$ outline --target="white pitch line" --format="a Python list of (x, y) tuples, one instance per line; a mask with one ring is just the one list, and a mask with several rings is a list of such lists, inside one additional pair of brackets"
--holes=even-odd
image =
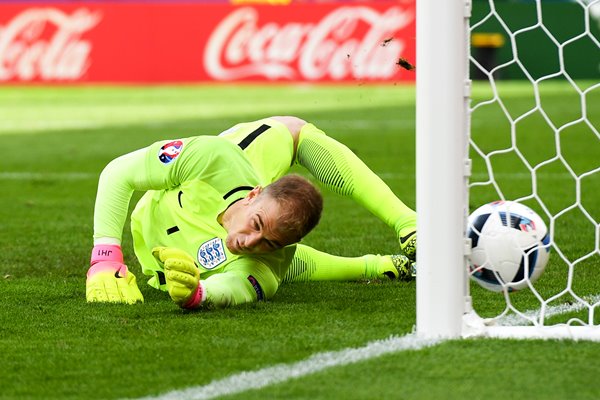
[[(0, 172), (0, 180), (42, 180), (46, 179), (59, 180), (76, 180), (97, 179), (100, 173), (66, 172), (42, 173), (30, 172)], [(384, 180), (401, 179), (413, 179), (415, 178), (414, 174), (391, 172), (381, 172), (377, 175)], [(530, 179), (530, 175), (515, 173), (513, 174), (503, 174), (498, 177), (516, 179)], [(550, 174), (538, 175), (538, 177), (543, 177), (549, 179), (565, 179), (570, 178), (570, 174)], [(480, 173), (477, 177), (482, 178), (488, 176)]]
[[(573, 304), (563, 304), (547, 307), (544, 314), (545, 318), (549, 318), (554, 316), (576, 312), (580, 311), (588, 307), (582, 303), (575, 303)], [(496, 320), (496, 324), (499, 326), (519, 326), (529, 322), (528, 320), (517, 314), (511, 314)], [(530, 310), (523, 312), (523, 315), (530, 320), (540, 319), (539, 317), (541, 310)], [(595, 295), (583, 299), (592, 305), (596, 304), (600, 302), (600, 295)]]
[[(421, 338), (413, 333), (401, 337), (393, 336), (387, 339), (374, 341), (358, 348), (353, 348), (332, 352), (317, 353), (304, 360), (291, 364), (280, 364), (254, 371), (244, 371), (219, 380), (215, 380), (203, 386), (197, 386), (165, 393), (161, 395), (144, 397), (137, 400), (203, 400), (212, 399), (216, 397), (240, 393), (254, 389), (260, 389), (265, 387), (312, 374), (334, 367), (347, 365), (379, 357), (383, 355), (410, 350), (418, 350), (436, 345), (446, 340), (444, 339), (429, 339)], [(549, 306), (544, 314), (548, 317), (578, 311), (586, 307), (582, 304)], [(512, 315), (498, 320), (500, 326), (515, 326), (523, 323), (523, 318)], [(595, 295), (586, 300), (591, 304), (600, 303), (600, 295)], [(523, 313), (532, 318), (539, 314), (539, 310), (528, 310)]]
[[(532, 179), (532, 175), (528, 173), (495, 173), (495, 178), (505, 179), (522, 180), (529, 181)], [(566, 180), (572, 180), (573, 178), (569, 173), (539, 173), (535, 176), (539, 179)], [(388, 179), (400, 179), (415, 178), (415, 174), (392, 172), (382, 172), (376, 174), (381, 178), (385, 180)], [(471, 177), (472, 180), (471, 185), (480, 181), (487, 181), (490, 176), (486, 173), (473, 173)]]
[[(46, 179), (59, 180), (75, 180), (96, 179), (99, 177), (99, 173), (70, 172), (55, 172), (51, 173), (31, 172), (0, 172), (0, 180), (42, 180)], [(380, 172), (376, 174), (384, 180), (401, 179), (414, 179), (414, 174), (391, 172)], [(499, 177), (505, 178), (518, 179), (528, 179), (531, 177), (526, 174), (515, 173), (513, 174), (503, 174)], [(540, 177), (555, 179), (563, 179), (570, 178), (569, 174), (563, 173), (565, 174), (551, 174), (537, 175)], [(479, 178), (487, 177), (487, 175), (479, 174)]]
[(244, 392), (253, 389), (258, 389), (279, 383), (309, 375), (332, 367), (348, 365), (375, 358), (387, 354), (410, 350), (417, 350), (435, 345), (443, 341), (443, 339), (427, 339), (419, 338), (414, 333), (399, 337), (393, 336), (387, 339), (370, 342), (363, 347), (346, 349), (332, 352), (317, 353), (304, 360), (290, 364), (280, 364), (258, 370), (238, 373), (222, 379), (213, 381), (203, 386), (196, 386), (185, 389), (172, 391), (161, 395), (142, 398), (138, 400), (199, 400), (212, 399), (216, 397)]
[(79, 172), (68, 172), (60, 173), (62, 172), (50, 173), (24, 172), (0, 172), (0, 180), (16, 180), (20, 181), (41, 180), (79, 180), (98, 179), (99, 173), (96, 174)]

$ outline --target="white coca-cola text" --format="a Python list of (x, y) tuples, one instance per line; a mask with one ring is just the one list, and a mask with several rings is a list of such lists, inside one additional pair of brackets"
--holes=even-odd
[(225, 17), (208, 38), (204, 56), (204, 63), (207, 73), (213, 78), (219, 80), (234, 80), (255, 77), (262, 77), (273, 80), (280, 79), (302, 79), (311, 80), (328, 79), (339, 80), (351, 78), (360, 79), (388, 79), (398, 72), (397, 60), (401, 57), (407, 44), (402, 40), (385, 41), (414, 21), (414, 10), (393, 6), (382, 13), (367, 6), (344, 6), (334, 10), (316, 23), (291, 22), (284, 24), (268, 22), (259, 27), (259, 13), (255, 8), (249, 7), (240, 8)]
[(60, 10), (50, 7), (48, 8), (31, 8), (24, 11), (0, 26), (0, 81), (14, 80), (29, 81), (38, 79), (45, 81), (66, 81), (79, 79), (86, 71), (90, 64), (90, 54), (92, 47), (90, 42), (81, 38), (83, 34), (93, 28), (100, 21), (101, 17), (98, 12), (92, 12), (84, 8), (74, 10), (70, 15)]

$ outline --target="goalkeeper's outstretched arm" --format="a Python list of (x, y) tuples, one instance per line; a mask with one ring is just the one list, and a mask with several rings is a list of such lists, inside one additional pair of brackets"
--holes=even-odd
[(135, 276), (124, 263), (121, 247), (122, 234), (128, 211), (130, 200), (134, 192), (169, 188), (177, 185), (191, 170), (184, 162), (156, 166), (159, 162), (152, 163), (147, 161), (156, 157), (165, 142), (158, 142), (148, 147), (126, 154), (113, 160), (105, 167), (100, 176), (94, 212), (94, 243), (86, 283), (86, 298), (88, 302), (112, 302), (132, 304), (144, 300), (137, 286)]
[(139, 301), (143, 303), (143, 297), (137, 286), (135, 276), (124, 263), (121, 247), (122, 232), (127, 215), (129, 203), (133, 193), (137, 188), (142, 189), (147, 185), (139, 185), (144, 181), (139, 177), (144, 175), (145, 150), (138, 150), (115, 159), (105, 167), (100, 177), (94, 215), (94, 245), (86, 281), (86, 298), (88, 302), (110, 302), (134, 304)]

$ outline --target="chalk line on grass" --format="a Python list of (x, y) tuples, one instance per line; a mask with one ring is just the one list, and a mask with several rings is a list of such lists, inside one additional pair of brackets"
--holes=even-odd
[[(240, 393), (254, 389), (258, 389), (302, 377), (334, 367), (348, 365), (376, 358), (388, 354), (412, 350), (417, 350), (433, 346), (445, 341), (445, 339), (422, 338), (413, 333), (403, 336), (395, 336), (382, 340), (372, 341), (361, 347), (344, 349), (339, 351), (317, 353), (303, 360), (289, 364), (280, 364), (253, 371), (240, 372), (221, 379), (215, 380), (207, 384), (169, 392), (160, 395), (144, 397), (137, 400), (204, 400), (222, 396)], [(565, 304), (548, 307), (545, 314), (548, 317), (577, 311), (585, 307), (581, 304)], [(512, 326), (524, 323), (522, 317), (508, 316), (498, 320), (503, 326)], [(592, 305), (600, 301), (600, 294), (587, 299)], [(528, 310), (523, 314), (533, 317), (539, 314), (539, 310)]]
[(350, 348), (338, 351), (318, 353), (313, 355), (306, 359), (290, 364), (280, 364), (254, 371), (241, 372), (219, 380), (215, 380), (207, 384), (169, 392), (156, 396), (145, 397), (139, 400), (202, 400), (244, 392), (253, 389), (258, 389), (315, 373), (334, 367), (347, 365), (375, 358), (387, 354), (411, 350), (417, 350), (435, 345), (443, 341), (443, 339), (427, 339), (419, 338), (414, 333), (403, 336), (393, 336), (387, 339), (370, 342), (359, 348)]
[[(503, 326), (517, 326), (525, 324), (533, 320), (539, 319), (540, 315), (540, 309), (535, 310), (530, 310), (523, 312), (523, 316), (516, 314), (510, 314), (496, 320), (496, 325)], [(588, 308), (585, 304), (578, 302), (572, 304), (566, 303), (547, 307), (544, 314), (545, 318), (548, 318), (556, 316), (580, 311)], [(600, 295), (593, 295), (595, 296), (584, 297), (583, 299), (592, 305), (596, 304), (600, 302)]]

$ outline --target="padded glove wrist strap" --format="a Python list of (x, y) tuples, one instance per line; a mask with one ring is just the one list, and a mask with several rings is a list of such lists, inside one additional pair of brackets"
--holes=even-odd
[(106, 261), (117, 262), (123, 264), (123, 256), (121, 248), (119, 245), (108, 245), (98, 244), (100, 245), (95, 245), (92, 251), (90, 265), (92, 266), (99, 262)]
[(205, 296), (205, 291), (201, 282), (199, 282), (196, 290), (194, 294), (186, 304), (182, 306), (182, 308), (189, 309), (193, 309), (198, 307), (205, 300), (206, 294)]

